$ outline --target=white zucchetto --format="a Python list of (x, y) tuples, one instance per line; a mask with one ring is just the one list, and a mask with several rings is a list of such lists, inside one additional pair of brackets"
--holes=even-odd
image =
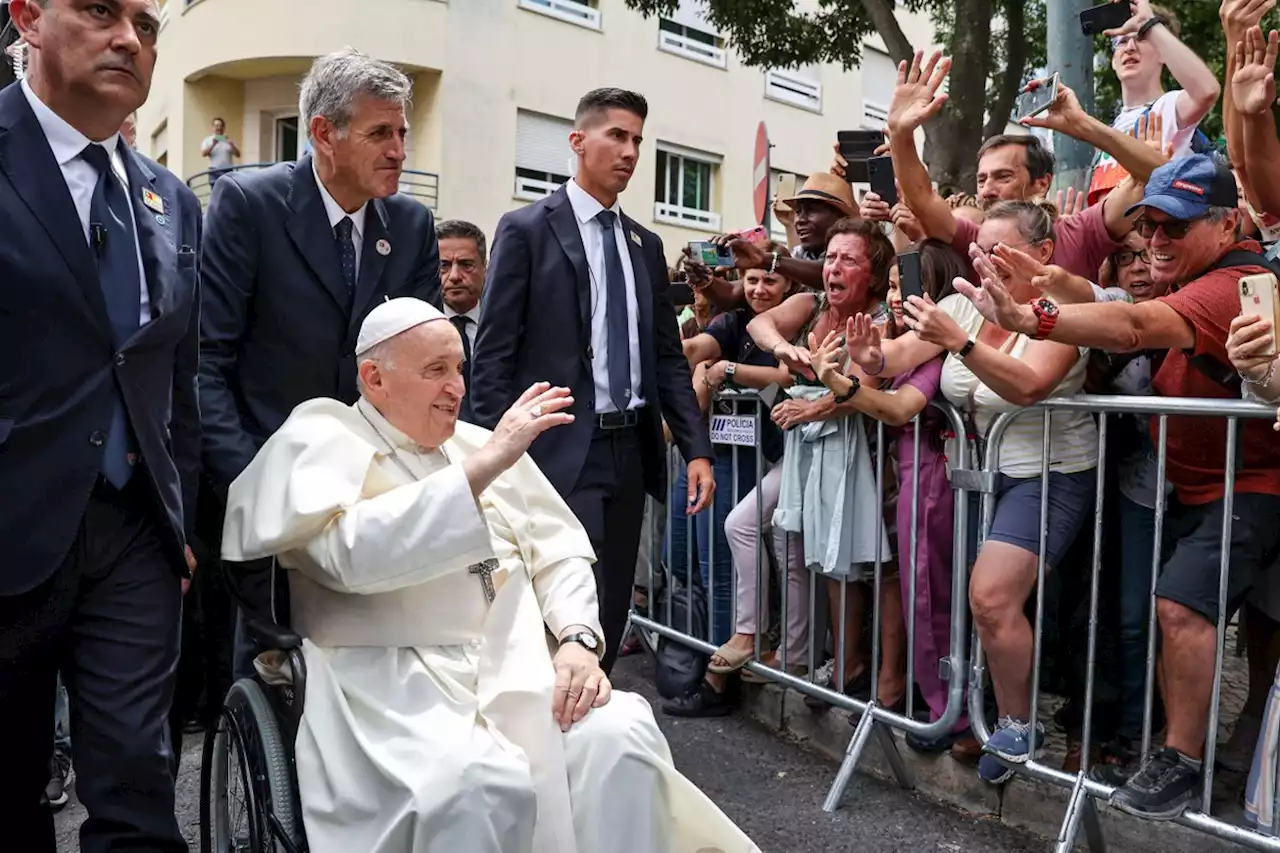
[(355, 354), (359, 356), (376, 346), (414, 327), (429, 322), (446, 319), (443, 312), (426, 302), (412, 297), (401, 297), (388, 300), (380, 304), (371, 311), (363, 322), (358, 336)]

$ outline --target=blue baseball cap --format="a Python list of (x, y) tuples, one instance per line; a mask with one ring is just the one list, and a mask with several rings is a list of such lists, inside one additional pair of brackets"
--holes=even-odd
[(1205, 216), (1211, 207), (1236, 207), (1238, 203), (1237, 187), (1233, 175), (1218, 159), (1204, 154), (1194, 154), (1168, 162), (1154, 171), (1146, 185), (1144, 198), (1125, 212), (1130, 215), (1143, 208), (1152, 207), (1178, 220), (1193, 220)]

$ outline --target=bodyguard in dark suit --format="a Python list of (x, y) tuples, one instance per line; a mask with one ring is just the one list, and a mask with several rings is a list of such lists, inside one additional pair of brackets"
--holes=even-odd
[(199, 428), (196, 398), (200, 208), (193, 194), (172, 173), (132, 152), (118, 137), (122, 121), (146, 99), (155, 59), (159, 12), (153, 0), (127, 0), (91, 5), (71, 0), (12, 0), (11, 13), (29, 48), (27, 80), (0, 93), (0, 451), (0, 814), (4, 834), (25, 851), (55, 851), (52, 813), (40, 800), (49, 775), (55, 676), (60, 670), (69, 692), (79, 798), (89, 813), (79, 832), (84, 853), (118, 850), (186, 851), (176, 820), (167, 719), (178, 652), (183, 581), (191, 567), (183, 521), (190, 516), (199, 464)]
[[(260, 171), (230, 173), (217, 182), (208, 211), (202, 266), (203, 307), (199, 379), (205, 474), (214, 495), (201, 515), (202, 540), (220, 542), (222, 506), (231, 483), (296, 406), (318, 396), (354, 402), (358, 396), (353, 348), (364, 316), (386, 298), (412, 295), (440, 307), (439, 259), (432, 211), (412, 197), (396, 195), (405, 159), (406, 107), (411, 94), (410, 80), (393, 66), (349, 49), (317, 59), (302, 85), (300, 108), (311, 142), (312, 155)], [(265, 605), (262, 574), (240, 566), (227, 574), (256, 610)]]
[(707, 424), (700, 415), (667, 289), (667, 268), (660, 239), (621, 213), (617, 198), (630, 181), (638, 156), (647, 104), (641, 95), (616, 89), (590, 91), (579, 104), (570, 143), (580, 162), (576, 178), (546, 199), (504, 216), (499, 223), (488, 273), (469, 393), (476, 422), (492, 428), (519, 394), (536, 381), (572, 388), (576, 422), (538, 437), (529, 451), (584, 525), (598, 557), (595, 567), (606, 644), (605, 671), (610, 670), (624, 631), (631, 599), (645, 493), (666, 497), (666, 453), (662, 425), (665, 419), (689, 469), (688, 512), (695, 513), (709, 505), (714, 491)]

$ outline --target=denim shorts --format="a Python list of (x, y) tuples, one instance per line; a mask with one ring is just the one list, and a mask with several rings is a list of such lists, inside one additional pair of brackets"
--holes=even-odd
[[(1073, 544), (1094, 502), (1096, 489), (1095, 468), (1082, 472), (1067, 474), (1050, 471), (1049, 478), (1046, 551), (1046, 564), (1050, 567), (1057, 566)], [(999, 474), (996, 483), (996, 505), (991, 530), (986, 540), (1006, 543), (1038, 555), (1040, 547), (1040, 511), (1042, 488), (1042, 477), (1014, 478)], [(969, 519), (969, 558), (971, 563), (976, 560), (981, 517), (978, 502), (971, 500)]]

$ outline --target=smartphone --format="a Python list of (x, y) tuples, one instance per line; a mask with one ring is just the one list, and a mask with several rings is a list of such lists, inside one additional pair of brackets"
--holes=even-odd
[(895, 175), (891, 156), (876, 156), (867, 160), (868, 180), (872, 191), (876, 193), (882, 200), (892, 206), (898, 203), (899, 199), (895, 182)]
[(840, 153), (846, 162), (846, 180), (851, 183), (869, 183), (866, 161), (875, 155), (876, 149), (884, 143), (884, 134), (880, 131), (858, 130), (838, 131), (837, 138)]
[(695, 241), (688, 244), (691, 258), (713, 269), (720, 267), (735, 267), (735, 257), (731, 249), (723, 247), (709, 241)]
[(673, 281), (668, 287), (668, 294), (670, 295), (673, 305), (679, 308), (694, 304), (694, 291), (687, 281)]
[(924, 297), (920, 255), (919, 251), (909, 251), (898, 255), (897, 259), (899, 272), (899, 286), (903, 304), (911, 296)]
[[(797, 192), (797, 175), (790, 173), (784, 173), (779, 176), (776, 190), (779, 201), (794, 198)], [(784, 205), (789, 209), (790, 205)]]
[[(1274, 330), (1280, 327), (1280, 298), (1277, 294), (1277, 278), (1272, 272), (1242, 277), (1239, 281), (1239, 293), (1242, 314), (1256, 314), (1262, 318), (1271, 320)], [(1270, 354), (1276, 355), (1276, 348), (1274, 343)]]
[(1087, 36), (1098, 35), (1107, 30), (1119, 28), (1133, 16), (1128, 0), (1120, 0), (1120, 2), (1109, 2), (1088, 8), (1080, 12), (1079, 16), (1082, 33)]
[(1019, 119), (1037, 116), (1048, 110), (1056, 98), (1058, 93), (1060, 80), (1059, 74), (1055, 72), (1049, 82), (1019, 96)]
[(754, 242), (769, 239), (769, 232), (762, 226), (756, 226), (754, 228), (738, 232), (738, 238), (748, 242)]

